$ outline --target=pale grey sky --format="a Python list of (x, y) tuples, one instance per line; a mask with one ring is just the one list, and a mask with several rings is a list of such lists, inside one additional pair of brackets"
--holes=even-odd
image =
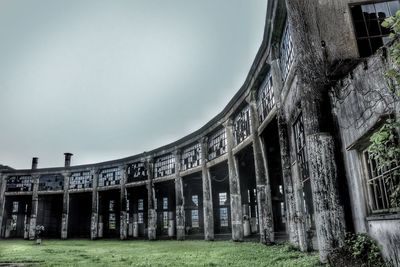
[(201, 127), (223, 108), (243, 84), (262, 40), (265, 20), (266, 0), (62, 0), (0, 0), (0, 163), (16, 168), (30, 168), (32, 156), (39, 156), (39, 167), (63, 166), (63, 152), (74, 152), (72, 165), (91, 163), (124, 157), (150, 150), (174, 141)]

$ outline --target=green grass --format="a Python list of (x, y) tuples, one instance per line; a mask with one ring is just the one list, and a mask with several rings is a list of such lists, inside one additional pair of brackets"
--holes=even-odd
[(307, 254), (294, 251), (285, 245), (267, 246), (256, 243), (237, 243), (226, 241), (207, 242), (203, 241), (130, 241), (106, 240), (93, 241), (87, 240), (43, 240), (42, 245), (35, 245), (33, 241), (15, 240), (0, 240), (0, 263), (31, 263), (35, 266), (153, 266), (253, 266), (319, 266), (318, 255), (314, 254)]

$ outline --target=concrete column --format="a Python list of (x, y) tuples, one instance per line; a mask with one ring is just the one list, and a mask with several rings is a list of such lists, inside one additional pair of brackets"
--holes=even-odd
[(69, 184), (70, 176), (71, 176), (70, 172), (65, 172), (67, 173), (63, 173), (64, 178), (64, 182), (63, 205), (62, 217), (61, 232), (61, 239), (67, 239), (68, 235), (68, 224), (69, 204), (69, 194), (68, 190), (69, 188)]
[(267, 160), (265, 148), (263, 146), (262, 140), (258, 132), (259, 121), (258, 120), (255, 93), (254, 91), (250, 93), (250, 98), (246, 99), (249, 104), (251, 121), (250, 126), (253, 139), (253, 149), (255, 169), (257, 192), (257, 199), (259, 223), (260, 238), (260, 242), (264, 244), (271, 244), (275, 242), (274, 233), (272, 202), (270, 183), (268, 172)]
[(133, 215), (133, 237), (135, 238), (139, 237), (139, 228), (138, 219), (138, 215), (139, 214), (135, 213)]
[(308, 146), (309, 156), (310, 175), (313, 199), (316, 229), (318, 238), (318, 245), (321, 262), (327, 262), (327, 256), (332, 250), (343, 245), (344, 243), (345, 228), (344, 211), (339, 199), (339, 194), (337, 186), (337, 167), (333, 159), (335, 153), (333, 137), (327, 133), (318, 133), (306, 137), (306, 141)]
[(229, 178), (230, 200), (231, 215), (232, 235), (232, 241), (243, 241), (244, 230), (243, 227), (243, 219), (242, 204), (240, 188), (240, 184), (239, 173), (238, 169), (237, 160), (233, 154), (232, 150), (234, 146), (233, 123), (230, 118), (224, 125), (226, 130), (227, 144), (227, 152), (228, 160)]
[(92, 185), (92, 205), (91, 226), (91, 230), (90, 237), (91, 235), (91, 240), (94, 240), (98, 238), (98, 223), (99, 219), (98, 210), (98, 183), (99, 171), (95, 169), (91, 169), (91, 174), (93, 178)]
[(126, 189), (127, 173), (127, 166), (121, 166), (120, 169), (121, 176), (120, 201), (120, 239), (122, 240), (126, 240), (128, 236), (128, 229), (127, 218), (128, 220), (127, 213), (127, 193)]
[(185, 216), (184, 203), (183, 186), (182, 177), (180, 176), (181, 164), (181, 152), (182, 151), (178, 150), (175, 153), (175, 171), (176, 175), (175, 182), (175, 187), (176, 209), (176, 218), (177, 240), (184, 240), (185, 238)]
[(32, 197), (31, 214), (29, 230), (29, 239), (31, 240), (35, 239), (36, 225), (37, 216), (38, 210), (38, 197), (39, 179), (39, 175), (32, 175)]
[(201, 141), (201, 155), (202, 177), (203, 197), (203, 201), (204, 233), (204, 239), (210, 241), (214, 240), (214, 221), (213, 208), (212, 195), (211, 182), (209, 170), (206, 165), (208, 156), (208, 140), (205, 136)]
[(6, 175), (0, 173), (0, 238), (4, 237), (3, 236), (3, 221), (5, 205), (5, 193), (6, 189), (7, 177)]
[(154, 177), (154, 167), (153, 160), (152, 158), (148, 158), (146, 162), (146, 166), (148, 173), (147, 189), (148, 191), (148, 239), (151, 240), (156, 240), (157, 216), (156, 209), (156, 203), (154, 185), (153, 181)]

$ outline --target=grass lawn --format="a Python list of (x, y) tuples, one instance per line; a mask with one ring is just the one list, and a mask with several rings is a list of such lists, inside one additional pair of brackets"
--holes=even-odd
[(256, 243), (237, 243), (226, 241), (207, 242), (203, 241), (134, 241), (100, 240), (96, 241), (84, 240), (44, 240), (42, 245), (35, 245), (33, 241), (15, 240), (0, 240), (0, 267), (4, 263), (30, 263), (34, 266), (158, 266), (260, 266), (315, 266), (319, 265), (317, 254), (306, 254), (291, 250), (288, 246), (278, 245), (269, 247)]

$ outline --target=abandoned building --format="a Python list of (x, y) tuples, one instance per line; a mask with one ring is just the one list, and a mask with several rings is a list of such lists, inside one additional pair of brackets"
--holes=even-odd
[(88, 165), (71, 166), (72, 153), (65, 153), (65, 166), (57, 168), (38, 168), (38, 158), (32, 159), (32, 168), (17, 170), (1, 165), (0, 208), (1, 238), (17, 238), (34, 239), (36, 224), (45, 226), (44, 238), (118, 238), (123, 239), (146, 238), (152, 240), (165, 238), (214, 240), (224, 238), (240, 241), (253, 238), (267, 244), (286, 239), (303, 251), (319, 249), (321, 261), (325, 261), (330, 250), (343, 244), (345, 232), (367, 232), (382, 245), (385, 256), (392, 257), (399, 246), (393, 243), (400, 230), (400, 207), (393, 206), (387, 198), (396, 186), (385, 183), (385, 177), (393, 175), (399, 166), (380, 174), (368, 154), (369, 137), (388, 116), (400, 116), (400, 102), (387, 87), (384, 72), (392, 65), (387, 50), (391, 43), (388, 37), (390, 31), (380, 26), (384, 19), (394, 14), (400, 7), (400, 1), (330, 0), (268, 0), (265, 29), (262, 43), (244, 84), (221, 112), (200, 129), (171, 144), (131, 157)]

